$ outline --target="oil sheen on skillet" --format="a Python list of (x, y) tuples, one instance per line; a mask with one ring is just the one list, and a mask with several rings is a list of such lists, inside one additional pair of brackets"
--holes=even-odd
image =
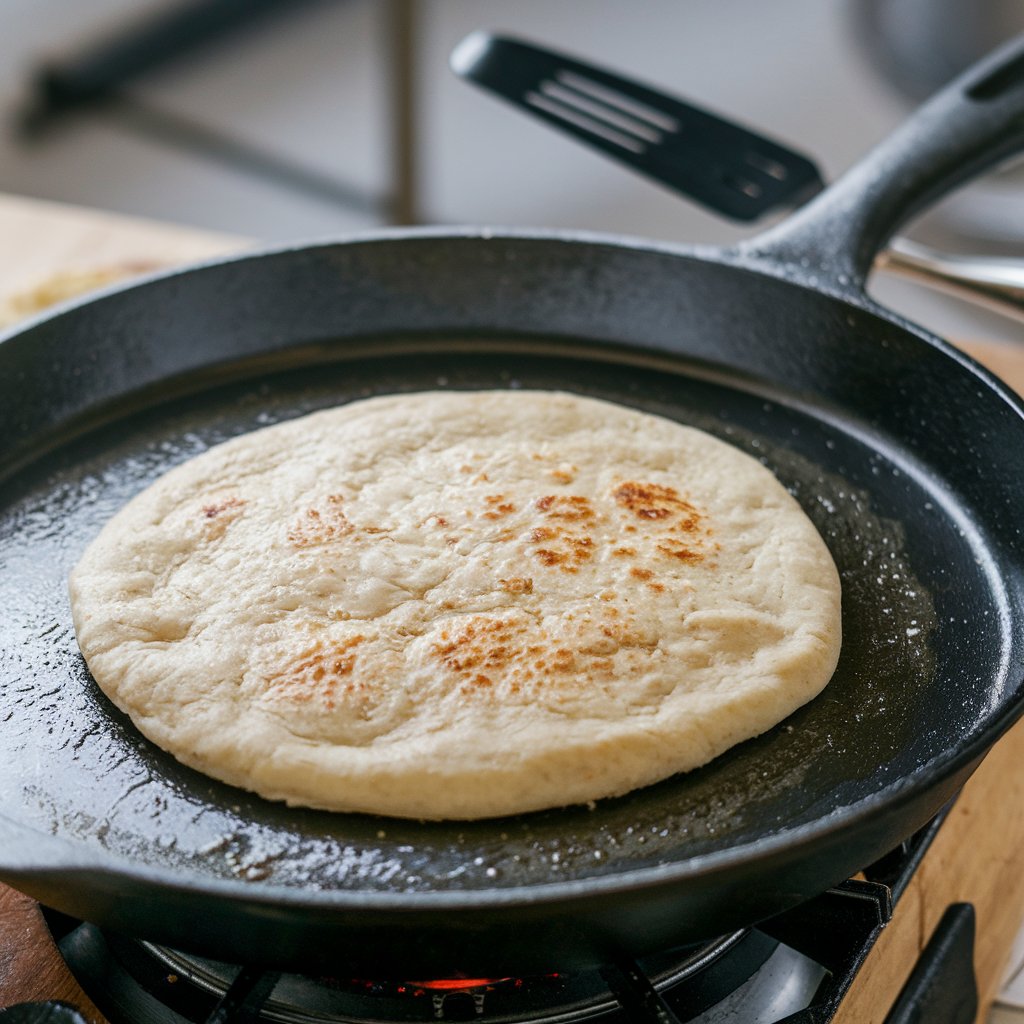
[[(821, 817), (933, 756), (921, 704), (946, 655), (934, 642), (944, 596), (971, 581), (946, 578), (939, 552), (964, 546), (961, 528), (928, 483), (895, 455), (871, 447), (837, 421), (814, 418), (781, 395), (760, 393), (649, 361), (603, 362), (581, 348), (578, 358), (502, 354), (499, 343), (486, 352), (408, 355), (275, 374), (169, 402), (93, 432), (46, 457), (20, 476), (18, 491), (0, 512), (0, 601), (5, 608), (0, 681), (32, 715), (33, 728), (12, 741), (24, 750), (0, 764), (0, 802), (25, 806), (23, 818), (82, 843), (189, 875), (268, 881), (286, 886), (383, 891), (472, 890), (584, 878), (682, 859)], [(836, 676), (820, 697), (765, 735), (742, 745), (703, 769), (592, 808), (572, 808), (477, 824), (425, 824), (286, 808), (200, 776), (144, 740), (95, 688), (78, 653), (67, 607), (65, 575), (101, 524), (131, 496), (171, 466), (240, 432), (363, 396), (406, 389), (516, 387), (561, 388), (620, 402), (707, 430), (762, 459), (799, 500), (833, 551), (844, 587), (844, 648)], [(973, 721), (987, 680), (962, 680), (963, 705), (933, 708), (935, 719)], [(909, 506), (928, 528), (928, 558), (915, 549), (921, 539), (896, 519)], [(27, 781), (7, 765), (23, 763), (30, 748), (41, 771)], [(64, 764), (56, 778), (42, 766)], [(916, 572), (927, 561), (930, 580)]]

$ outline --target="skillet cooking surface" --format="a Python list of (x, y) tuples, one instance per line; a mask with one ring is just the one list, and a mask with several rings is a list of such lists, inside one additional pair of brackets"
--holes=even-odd
[[(209, 879), (244, 879), (256, 891), (270, 884), (314, 892), (332, 890), (386, 891), (489, 890), (616, 874), (755, 842), (782, 829), (820, 819), (916, 770), (949, 747), (950, 736), (970, 734), (993, 709), (993, 666), (1000, 664), (1000, 585), (956, 501), (909, 455), (865, 435), (856, 422), (694, 362), (622, 348), (493, 338), (348, 343), (343, 360), (327, 363), (314, 351), (262, 360), (258, 377), (238, 362), (234, 382), (214, 385), (199, 373), (174, 382), (178, 397), (132, 412), (112, 406), (113, 422), (58, 446), (15, 476), (0, 509), (0, 722), (16, 720), (4, 735), (9, 754), (0, 760), (0, 806), (17, 810), (22, 823), (110, 856), (140, 861), (187, 885)], [(741, 745), (702, 769), (589, 809), (580, 807), (480, 823), (432, 824), (288, 808), (207, 779), (155, 748), (98, 692), (76, 647), (66, 592), (66, 575), (99, 527), (135, 493), (175, 464), (239, 433), (353, 399), (394, 391), (494, 387), (560, 388), (618, 402), (707, 430), (763, 460), (795, 495), (828, 543), (842, 576), (844, 643), (837, 673), (822, 695), (765, 735)], [(968, 608), (973, 623), (988, 619), (993, 629), (964, 629)]]

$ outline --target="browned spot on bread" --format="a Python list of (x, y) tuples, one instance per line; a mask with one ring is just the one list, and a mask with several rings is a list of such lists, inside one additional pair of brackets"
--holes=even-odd
[(575, 667), (576, 659), (574, 654), (571, 650), (564, 648), (560, 648), (554, 651), (551, 661), (552, 667), (557, 671), (561, 671), (565, 672), (570, 671)]
[(212, 519), (222, 515), (226, 512), (234, 510), (239, 510), (247, 503), (243, 500), (234, 496), (223, 500), (217, 503), (203, 506), (202, 511), (203, 515), (208, 519)]
[(531, 593), (533, 590), (533, 580), (530, 578), (518, 577), (513, 577), (505, 579), (500, 579), (498, 584), (507, 592), (517, 594)]
[(564, 552), (559, 552), (548, 549), (536, 549), (535, 554), (542, 563), (547, 566), (563, 565), (567, 560), (568, 556)]
[(500, 615), (482, 613), (470, 616), (441, 630), (428, 650), (448, 674), (455, 694), (476, 700), (501, 700), (516, 696), (562, 704), (586, 693), (596, 680), (605, 679), (616, 670), (616, 658), (627, 658), (640, 663), (658, 643), (627, 622), (606, 621), (608, 608), (598, 605), (601, 614), (586, 613), (574, 620), (568, 615), (554, 632), (516, 610)]
[(476, 614), (452, 630), (446, 629), (441, 631), (439, 640), (431, 645), (431, 651), (449, 669), (461, 673), (482, 668), (495, 668), (507, 664), (517, 646), (513, 642), (521, 638), (523, 628), (521, 624), (505, 619)]
[[(353, 526), (345, 515), (342, 507), (344, 499), (339, 495), (329, 495), (325, 500), (307, 510), (296, 522), (288, 532), (288, 540), (295, 546), (301, 548), (322, 545), (336, 540), (353, 531)], [(365, 527), (365, 532), (380, 532), (381, 528)]]
[(654, 574), (651, 570), (638, 567), (632, 567), (630, 570), (630, 576), (637, 579), (645, 581), (651, 579)]
[(657, 647), (657, 640), (651, 637), (647, 637), (640, 633), (634, 623), (626, 622), (613, 622), (602, 625), (600, 631), (604, 636), (614, 641), (617, 648), (637, 648), (650, 651)]
[(683, 562), (698, 562), (704, 559), (704, 553), (694, 547), (674, 538), (669, 538), (657, 544), (657, 550), (663, 554)]
[(229, 525), (241, 516), (246, 501), (236, 496), (231, 496), (216, 502), (202, 506), (202, 528), (203, 536), (209, 540), (216, 540), (223, 536)]
[[(705, 521), (705, 515), (690, 502), (683, 498), (674, 487), (646, 482), (626, 481), (616, 485), (611, 492), (612, 497), (621, 508), (647, 524), (644, 530), (654, 547), (648, 557), (664, 556), (685, 563), (695, 563), (703, 560), (711, 530)], [(636, 533), (636, 526), (628, 523), (624, 528), (627, 532)], [(637, 578), (649, 580), (651, 576), (638, 576), (635, 570), (630, 573)], [(664, 589), (653, 584), (649, 584), (652, 590)]]
[(515, 506), (512, 502), (506, 501), (504, 495), (499, 494), (485, 496), (484, 500), (487, 507), (482, 516), (488, 519), (497, 519), (507, 515), (515, 511)]
[(310, 645), (278, 674), (269, 679), (268, 696), (299, 703), (319, 702), (328, 710), (333, 710), (341, 696), (360, 698), (366, 696), (366, 683), (354, 683), (350, 680), (357, 657), (356, 648), (366, 639), (361, 634), (339, 642), (328, 643), (318, 640)]
[(583, 537), (568, 538), (568, 544), (571, 550), (572, 556), (576, 562), (582, 562), (588, 560), (592, 555), (592, 550), (594, 546), (594, 541), (589, 537), (585, 536)]
[(612, 492), (613, 499), (622, 507), (642, 519), (659, 521), (674, 518), (673, 528), (680, 529), (695, 530), (699, 524), (701, 517), (696, 507), (681, 497), (675, 488), (658, 484), (633, 481), (626, 481), (617, 485)]
[(624, 546), (613, 549), (613, 554), (621, 557), (634, 556), (636, 553), (636, 549), (632, 547), (626, 547)]
[(584, 496), (576, 495), (547, 495), (536, 500), (536, 508), (550, 519), (569, 522), (592, 521), (596, 518), (590, 499)]
[(565, 572), (576, 573), (581, 565), (592, 557), (595, 545), (593, 538), (585, 532), (598, 517), (588, 497), (577, 495), (546, 495), (537, 499), (533, 506), (548, 522), (531, 530), (530, 539), (535, 543), (545, 543), (545, 547), (536, 549), (533, 553), (543, 565), (550, 567), (558, 566)]
[(562, 484), (568, 484), (573, 482), (578, 468), (574, 466), (565, 466), (552, 469), (549, 472), (549, 476), (555, 481)]

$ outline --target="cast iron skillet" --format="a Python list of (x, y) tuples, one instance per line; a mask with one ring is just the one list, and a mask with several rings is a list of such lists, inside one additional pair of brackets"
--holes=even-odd
[[(1019, 40), (941, 94), (853, 171), (790, 220), (736, 251), (706, 251), (566, 234), (407, 231), (235, 259), (151, 280), (45, 317), (0, 343), (0, 430), (6, 441), (0, 503), (0, 877), (49, 904), (97, 923), (220, 958), (414, 977), (558, 970), (714, 936), (782, 910), (847, 877), (912, 833), (945, 803), (1022, 709), (1024, 406), (998, 382), (948, 345), (872, 304), (861, 287), (878, 247), (917, 207), (1024, 142), (1024, 40)], [(763, 459), (791, 489), (825, 536), (843, 574), (845, 642), (837, 675), (821, 696), (772, 731), (731, 751), (703, 769), (599, 805), (471, 824), (427, 824), (289, 809), (206, 779), (154, 748), (99, 694), (76, 650), (64, 579), (85, 545), (122, 502), (172, 465), (220, 440), (280, 419), (371, 394), (439, 388), (565, 387), (698, 425)]]

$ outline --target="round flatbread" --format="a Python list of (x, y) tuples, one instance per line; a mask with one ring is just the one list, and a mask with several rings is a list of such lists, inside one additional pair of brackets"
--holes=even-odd
[(150, 739), (199, 771), (274, 799), (322, 808), (428, 819), (475, 819), (583, 802), (623, 793), (704, 764), (731, 746), (771, 727), (822, 690), (834, 670), (840, 646), (840, 584), (830, 553), (808, 518), (772, 474), (749, 455), (700, 431), (612, 404), (559, 392), (420, 393), (369, 399), (266, 428), (220, 445), (165, 474), (116, 515), (87, 550), (70, 578), (78, 643), (98, 684)]

